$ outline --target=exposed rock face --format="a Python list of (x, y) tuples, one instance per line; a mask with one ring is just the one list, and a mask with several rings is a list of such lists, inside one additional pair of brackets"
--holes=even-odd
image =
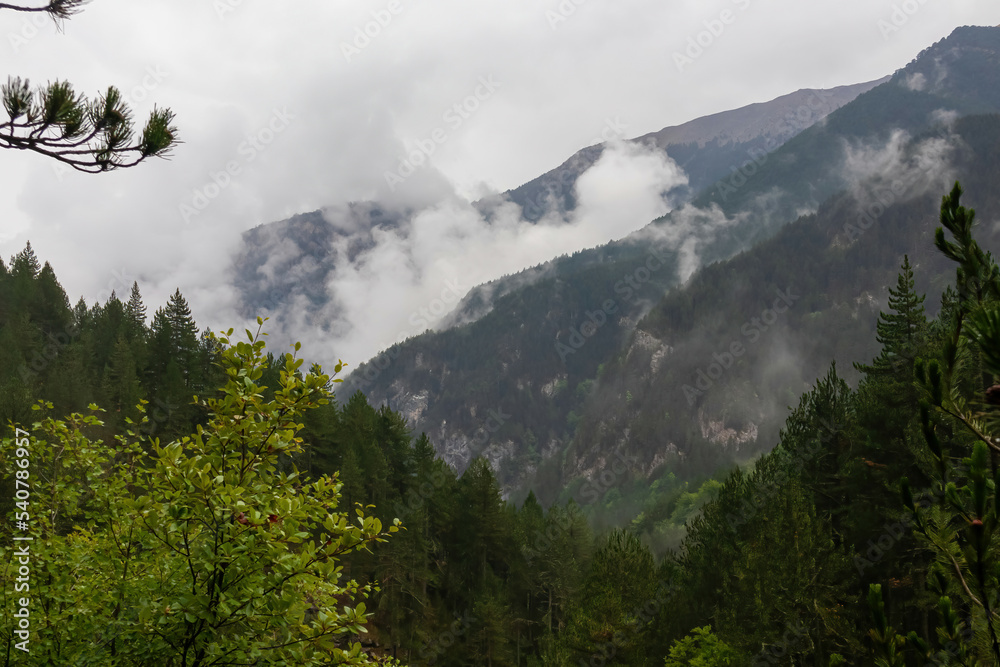
[(738, 451), (741, 446), (756, 440), (758, 433), (757, 424), (749, 423), (740, 431), (727, 427), (723, 421), (706, 418), (703, 412), (699, 409), (698, 421), (702, 437), (711, 442), (727, 448), (732, 447)]

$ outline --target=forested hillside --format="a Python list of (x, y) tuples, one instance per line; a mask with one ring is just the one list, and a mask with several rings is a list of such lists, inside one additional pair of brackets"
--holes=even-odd
[(141, 397), (150, 402), (150, 433), (170, 438), (189, 431), (200, 417), (189, 404), (191, 395), (219, 385), (221, 375), (213, 363), (213, 347), (199, 332), (185, 298), (178, 291), (149, 317), (137, 283), (123, 284), (119, 275), (108, 286), (110, 293), (105, 303), (88, 305), (81, 299), (72, 307), (50, 264), (41, 264), (29, 244), (0, 269), (0, 420), (24, 423), (30, 420), (31, 406), (39, 397), (52, 402), (58, 414), (80, 411), (90, 402), (97, 402), (110, 411), (109, 426), (120, 427), (126, 419), (136, 417), (135, 406)]
[[(489, 458), (506, 492), (521, 499), (530, 487), (538, 489), (543, 504), (579, 495), (582, 486), (596, 483), (601, 461), (619, 453), (638, 460), (629, 473), (649, 484), (669, 472), (692, 484), (724, 465), (746, 461), (771, 447), (791, 404), (837, 358), (852, 383), (851, 363), (874, 353), (873, 331), (889, 285), (904, 252), (927, 264), (926, 289), (940, 294), (944, 265), (927, 250), (935, 216), (929, 203), (954, 180), (990, 179), (995, 173), (995, 119), (976, 112), (1000, 110), (997, 100), (985, 88), (996, 89), (1000, 29), (964, 27), (923, 52), (888, 81), (864, 93), (773, 151), (702, 192), (693, 202), (620, 241), (556, 259), (530, 271), (472, 291), (452, 327), (411, 338), (358, 367), (345, 381), (377, 403), (389, 404), (430, 435), (443, 458), (459, 470), (478, 454)], [(802, 298), (766, 327), (752, 325), (788, 289)], [(735, 341), (748, 350), (718, 377), (699, 379)], [(610, 521), (634, 518), (641, 510), (642, 492), (630, 501), (606, 508)], [(978, 203), (990, 207), (991, 187), (970, 188)], [(507, 416), (499, 423), (489, 411)]]
[[(663, 524), (689, 522), (681, 545), (657, 558), (631, 528), (593, 532), (575, 502), (543, 509), (533, 495), (517, 505), (504, 501), (491, 467), (479, 458), (459, 477), (438, 457), (426, 436), (414, 437), (402, 417), (384, 407), (375, 409), (357, 392), (343, 406), (311, 400), (303, 405), (302, 446), (286, 439), (259, 474), (281, 485), (284, 473), (300, 468), (310, 481), (338, 471), (337, 510), (373, 504), (356, 540), (374, 540), (378, 530), (400, 518), (403, 528), (363, 551), (343, 550), (342, 593), (377, 583), (359, 617), (345, 616), (345, 632), (310, 648), (310, 660), (360, 639), (351, 661), (399, 659), (406, 665), (574, 665), (944, 664), (993, 665), (999, 654), (994, 607), (1000, 584), (996, 547), (1000, 485), (996, 484), (1000, 330), (1000, 266), (978, 243), (974, 213), (962, 206), (958, 186), (940, 205), (940, 227), (930, 241), (957, 270), (931, 320), (916, 286), (928, 277), (905, 256), (876, 330), (880, 350), (871, 363), (858, 365), (862, 382), (852, 390), (834, 366), (798, 401), (771, 452), (707, 485), (715, 497), (693, 514), (705, 497), (668, 487), (646, 507), (646, 516)], [(179, 293), (146, 326), (137, 289), (127, 306), (110, 297), (104, 305), (71, 309), (50, 267), (40, 267), (29, 246), (0, 273), (3, 334), (16, 327), (38, 344), (69, 327), (71, 340), (49, 359), (52, 368), (77, 371), (75, 385), (61, 388), (61, 411), (101, 397), (111, 409), (65, 423), (23, 414), (24, 403), (8, 403), (8, 420), (32, 435), (33, 470), (44, 470), (64, 455), (81, 462), (60, 473), (59, 502), (73, 485), (91, 480), (70, 498), (80, 518), (51, 523), (44, 547), (78, 559), (127, 518), (106, 513), (100, 470), (113, 476), (117, 459), (155, 488), (158, 477), (144, 478), (142, 451), (163, 474), (182, 476), (186, 457), (204, 457), (208, 439), (263, 429), (330, 381), (316, 366), (305, 376), (290, 356), (263, 356), (263, 342), (233, 343), (228, 336), (199, 339)], [(78, 581), (67, 585), (62, 600), (37, 609), (38, 647), (55, 665), (81, 659), (134, 664), (201, 664), (171, 659), (172, 609), (181, 614), (177, 637), (190, 637), (209, 654), (233, 639), (211, 622), (232, 612), (176, 591), (155, 601), (167, 611), (146, 610), (141, 594), (113, 603), (77, 598), (106, 561), (113, 571), (137, 556), (110, 551), (99, 561), (80, 560)], [(136, 392), (128, 398), (171, 397), (168, 388), (216, 396), (182, 416), (130, 424), (123, 384)], [(31, 361), (28, 345), (6, 368), (5, 385), (26, 402), (57, 390), (46, 374), (8, 372)], [(247, 507), (230, 524), (278, 530), (293, 519), (278, 504), (271, 515)], [(607, 460), (599, 478), (612, 491), (621, 491), (629, 460)], [(139, 649), (129, 618), (143, 624), (160, 617), (161, 639)], [(102, 366), (78, 365), (98, 340), (116, 340)], [(235, 398), (261, 415), (243, 426), (229, 404)], [(176, 362), (157, 375), (156, 351), (170, 342)], [(4, 605), (3, 637), (8, 647), (16, 640), (11, 604)], [(199, 432), (164, 449), (168, 427)], [(49, 561), (40, 570), (64, 581), (63, 563)], [(113, 488), (126, 507), (140, 487)], [(76, 626), (73, 636), (52, 634), (55, 621)], [(125, 571), (128, 586), (151, 585), (146, 577)], [(180, 509), (171, 511), (173, 530), (187, 531)], [(4, 462), (10, 464), (15, 438), (4, 439)], [(85, 619), (113, 612), (106, 627)], [(142, 516), (158, 507), (138, 500)]]

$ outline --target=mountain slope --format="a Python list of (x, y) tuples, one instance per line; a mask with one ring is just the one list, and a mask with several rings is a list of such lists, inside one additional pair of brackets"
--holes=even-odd
[[(863, 346), (877, 316), (880, 288), (897, 268), (902, 253), (880, 235), (866, 230), (861, 248), (874, 244), (872, 251), (846, 250), (810, 227), (827, 230), (857, 222), (859, 204), (866, 211), (900, 178), (903, 195), (893, 195), (883, 219), (905, 221), (935, 200), (946, 182), (973, 164), (987, 164), (991, 154), (966, 155), (975, 132), (950, 133), (956, 118), (981, 109), (1000, 110), (996, 95), (980, 92), (968, 97), (943, 97), (943, 92), (979, 86), (1000, 90), (1000, 71), (993, 65), (1000, 50), (1000, 29), (964, 28), (924, 52), (905, 69), (765, 157), (738, 187), (727, 179), (708, 190), (689, 207), (676, 211), (623, 241), (555, 260), (536, 273), (537, 282), (508, 290), (475, 313), (481, 318), (444, 332), (426, 334), (397, 345), (351, 374), (347, 387), (363, 389), (374, 402), (386, 402), (405, 413), (417, 429), (426, 430), (450, 464), (461, 470), (475, 454), (487, 456), (508, 491), (531, 484), (550, 499), (573, 478), (593, 477), (616, 449), (628, 454), (643, 452), (636, 474), (649, 475), (668, 458), (671, 443), (691, 475), (770, 446), (784, 406), (833, 357), (862, 360), (872, 352)], [(642, 317), (701, 262), (717, 261), (766, 240), (804, 211), (813, 212), (783, 234), (799, 233), (801, 237), (780, 236), (783, 250), (829, 267), (832, 260), (807, 252), (809, 242), (825, 252), (852, 256), (834, 272), (855, 266), (861, 277), (840, 290), (836, 308), (852, 313), (858, 323), (825, 348), (782, 346), (772, 344), (740, 361), (749, 368), (739, 377), (762, 382), (757, 391), (775, 398), (767, 405), (746, 401), (741, 411), (730, 406), (725, 391), (702, 397), (692, 413), (683, 394), (643, 389), (641, 395), (623, 380), (670, 357), (672, 347), (693, 367), (673, 366), (668, 375), (678, 381), (717, 351), (697, 344), (710, 323), (730, 319), (722, 305), (732, 306), (742, 276), (737, 272), (727, 290), (673, 314), (695, 319), (672, 338), (658, 327), (634, 329)], [(807, 311), (820, 313), (791, 334), (827, 335), (833, 302)], [(951, 79), (915, 91), (912, 76), (945, 61)], [(810, 303), (828, 288), (830, 279), (809, 275), (801, 303)], [(791, 285), (769, 284), (764, 298)], [(773, 261), (759, 253), (754, 261), (765, 268)], [(691, 287), (673, 298), (693, 300)], [(635, 368), (624, 362), (630, 357), (645, 360)], [(654, 416), (674, 415), (663, 427)], [(647, 420), (644, 432), (631, 424)], [(899, 236), (915, 247), (916, 237)]]
[[(360, 202), (297, 215), (289, 219), (259, 226), (245, 233), (241, 249), (234, 259), (233, 284), (239, 290), (241, 313), (248, 318), (265, 310), (279, 316), (287, 303), (298, 309), (320, 309), (330, 303), (325, 285), (337, 262), (354, 261), (358, 255), (374, 246), (374, 235), (390, 230), (405, 235), (417, 210), (390, 210), (372, 202)], [(672, 193), (672, 200), (683, 203), (751, 155), (760, 155), (772, 150), (880, 82), (871, 82), (825, 90), (803, 90), (766, 102), (715, 114), (637, 138), (631, 141), (666, 153), (686, 171), (689, 185)], [(580, 176), (599, 161), (605, 145), (594, 145), (581, 150), (556, 169), (504, 194), (501, 199), (518, 203), (525, 220), (536, 222), (549, 212), (564, 217), (576, 209), (576, 183)], [(468, 309), (455, 315), (452, 323), (476, 318), (488, 309), (494, 294), (508, 292), (513, 285), (505, 284), (485, 298), (481, 290)], [(475, 204), (487, 220), (492, 219), (494, 199)], [(338, 322), (322, 322), (322, 317), (306, 317), (305, 324), (337, 328)], [(536, 273), (521, 275), (515, 284), (522, 284)]]

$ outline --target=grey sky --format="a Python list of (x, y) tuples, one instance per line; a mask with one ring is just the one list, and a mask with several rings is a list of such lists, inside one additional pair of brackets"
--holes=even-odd
[[(108, 286), (123, 291), (137, 278), (149, 305), (160, 305), (177, 285), (189, 297), (199, 322), (214, 328), (233, 324), (231, 289), (222, 282), (227, 254), (243, 229), (325, 206), (366, 199), (428, 203), (451, 197), (465, 198), (514, 187), (555, 166), (584, 145), (595, 143), (609, 123), (624, 125), (628, 137), (807, 87), (828, 87), (877, 79), (899, 68), (959, 25), (1000, 23), (994, 3), (953, 0), (864, 1), (718, 0), (714, 2), (633, 0), (439, 0), (435, 2), (396, 0), (266, 2), (255, 0), (95, 0), (60, 33), (49, 22), (0, 11), (0, 51), (5, 72), (41, 82), (64, 77), (90, 95), (114, 83), (134, 101), (140, 119), (156, 104), (174, 108), (183, 141), (170, 161), (156, 160), (127, 171), (95, 176), (65, 172), (43, 157), (9, 151), (0, 152), (0, 253), (5, 259), (31, 240), (41, 258), (52, 262), (71, 299), (106, 297)], [(421, 146), (434, 148), (429, 160), (392, 191), (385, 173), (399, 171), (401, 159)], [(496, 271), (567, 251), (565, 238), (548, 247), (542, 233), (533, 251), (497, 264)], [(712, 28), (700, 39), (709, 45), (691, 62), (678, 63), (675, 55)], [(650, 213), (645, 203), (635, 215)]]

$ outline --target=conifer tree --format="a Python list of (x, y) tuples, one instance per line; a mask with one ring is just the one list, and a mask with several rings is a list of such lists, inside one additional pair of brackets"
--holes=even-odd
[(139, 382), (135, 360), (130, 345), (124, 336), (119, 336), (117, 340), (105, 371), (104, 388), (109, 407), (115, 417), (116, 424), (123, 424), (126, 417), (135, 418), (139, 417), (135, 410), (142, 397), (141, 387)]
[(870, 365), (855, 364), (856, 368), (870, 376), (902, 378), (909, 384), (912, 377), (912, 370), (919, 345), (927, 327), (923, 304), (925, 296), (915, 294), (913, 270), (906, 255), (904, 259), (897, 281), (896, 289), (889, 288), (889, 313), (881, 312), (877, 326), (877, 341), (883, 345), (881, 353)]
[(935, 560), (929, 578), (928, 592), (938, 599), (938, 626), (932, 634), (926, 626), (903, 637), (889, 624), (884, 611), (882, 589), (872, 584), (868, 600), (876, 625), (871, 634), (884, 665), (904, 665), (901, 647), (912, 649), (923, 660), (938, 664), (943, 653), (968, 665), (1000, 664), (1000, 618), (997, 614), (1000, 595), (1000, 561), (997, 557), (997, 529), (1000, 518), (1000, 484), (996, 455), (999, 450), (1000, 414), (995, 387), (985, 388), (979, 382), (992, 383), (1000, 374), (1000, 313), (997, 298), (1000, 293), (1000, 271), (989, 252), (983, 252), (971, 233), (976, 212), (961, 205), (962, 188), (957, 183), (950, 194), (942, 199), (940, 228), (936, 230), (935, 243), (941, 252), (957, 263), (957, 298), (949, 312), (942, 350), (929, 360), (917, 359), (915, 373), (922, 395), (918, 421), (934, 468), (920, 475), (932, 482), (930, 487), (912, 485), (906, 476), (900, 482), (902, 497), (917, 536)]
[[(193, 434), (170, 442), (137, 437), (133, 424), (112, 443), (94, 440), (88, 435), (102, 426), (96, 405), (88, 415), (73, 414), (65, 420), (45, 418), (0, 440), (5, 483), (10, 484), (18, 467), (8, 464), (31, 448), (33, 491), (46, 500), (43, 512), (32, 512), (34, 538), (46, 557), (33, 560), (31, 664), (205, 667), (209, 665), (361, 665), (390, 663), (367, 654), (358, 640), (370, 618), (365, 601), (376, 588), (345, 573), (340, 562), (347, 554), (384, 542), (399, 526), (385, 525), (362, 508), (338, 508), (340, 487), (334, 476), (305, 480), (297, 470), (284, 471), (280, 458), (303, 450), (299, 421), (305, 412), (328, 401), (330, 376), (301, 373), (302, 361), (288, 356), (274, 400), (264, 401), (259, 384), (265, 348), (258, 331), (243, 341), (231, 339), (232, 329), (220, 339), (227, 383), (219, 398), (202, 401), (211, 419)], [(11, 653), (20, 624), (13, 614), (16, 568), (0, 571), (0, 639)], [(16, 562), (8, 521), (0, 556), (5, 562)]]
[(69, 301), (50, 264), (47, 261), (37, 274), (35, 281), (34, 297), (30, 305), (31, 315), (41, 329), (47, 333), (54, 333), (64, 330), (69, 324), (71, 319)]
[[(625, 530), (616, 530), (610, 534), (595, 553), (582, 592), (582, 599), (566, 631), (567, 639), (579, 659), (585, 664), (644, 664), (646, 638), (642, 635), (648, 618), (642, 615), (643, 608), (654, 599), (656, 572), (651, 552), (633, 534)], [(617, 630), (609, 633), (609, 627)]]
[(11, 258), (11, 273), (15, 276), (26, 276), (31, 278), (35, 278), (40, 270), (41, 265), (29, 241), (28, 241), (24, 250)]
[(177, 352), (182, 354), (191, 352), (197, 347), (197, 327), (188, 304), (178, 288), (168, 301), (165, 311), (166, 317), (171, 327), (171, 341)]
[(128, 334), (130, 338), (141, 337), (145, 336), (146, 326), (146, 307), (142, 300), (138, 284), (134, 281), (125, 310), (128, 327)]

